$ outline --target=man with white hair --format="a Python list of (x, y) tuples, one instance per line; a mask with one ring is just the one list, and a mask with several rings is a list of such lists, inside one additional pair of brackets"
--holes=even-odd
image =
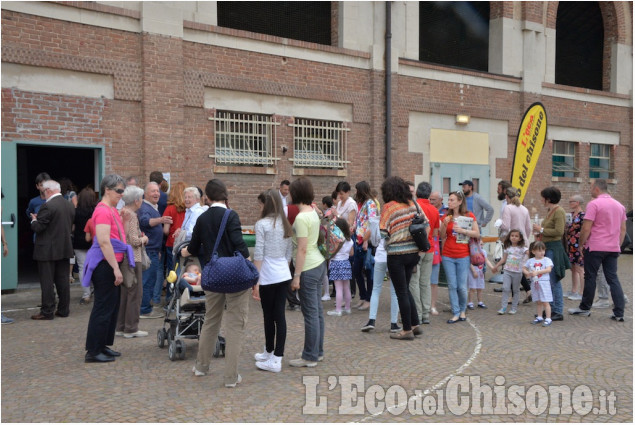
[(161, 216), (158, 205), (160, 194), (160, 189), (158, 184), (151, 180), (145, 187), (144, 201), (137, 213), (139, 221), (140, 230), (147, 236), (149, 240), (146, 246), (146, 251), (151, 261), (150, 267), (143, 272), (143, 291), (140, 318), (146, 319), (150, 319), (162, 317), (162, 313), (160, 310), (153, 312), (151, 300), (158, 309), (160, 305), (162, 287), (158, 285), (158, 274), (162, 273), (162, 263), (160, 260), (160, 254), (162, 249), (163, 233), (163, 224), (172, 224), (172, 218), (169, 216)]
[[(184, 201), (186, 209), (184, 220), (180, 229), (175, 232), (175, 237), (180, 241), (191, 240), (192, 232), (198, 218), (207, 208), (200, 205), (200, 194), (197, 187), (187, 187), (184, 191)], [(179, 237), (180, 232), (186, 232), (186, 234)], [(175, 246), (176, 248), (176, 241)]]
[[(38, 263), (38, 269), (42, 294), (40, 312), (32, 316), (32, 320), (53, 320), (54, 316), (65, 317), (69, 316), (70, 294), (70, 289), (68, 273), (70, 263), (69, 259), (74, 256), (71, 235), (71, 231), (75, 213), (75, 209), (72, 203), (68, 202), (61, 194), (60, 184), (52, 179), (42, 182), (42, 188), (46, 201), (40, 208), (37, 214), (31, 213), (31, 228), (37, 236), (35, 244), (33, 257)], [(56, 310), (55, 300), (56, 302), (55, 290), (59, 298), (59, 303)]]

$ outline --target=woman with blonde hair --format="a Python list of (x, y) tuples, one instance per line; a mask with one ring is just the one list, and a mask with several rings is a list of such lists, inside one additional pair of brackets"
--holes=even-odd
[(571, 215), (572, 215), (571, 222), (566, 229), (567, 250), (572, 271), (572, 289), (567, 295), (569, 300), (581, 300), (584, 287), (584, 266), (583, 257), (579, 248), (579, 240), (585, 213), (582, 208), (585, 199), (580, 195), (576, 194), (569, 199), (569, 206), (572, 210)]

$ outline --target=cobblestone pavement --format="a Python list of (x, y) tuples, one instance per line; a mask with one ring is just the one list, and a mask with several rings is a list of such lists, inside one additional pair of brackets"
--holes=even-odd
[[(150, 337), (132, 339), (116, 338), (114, 348), (124, 353), (116, 362), (105, 364), (85, 364), (83, 347), (91, 305), (79, 305), (81, 287), (73, 284), (71, 317), (37, 322), (28, 318), (38, 310), (40, 292), (37, 287), (2, 296), (2, 310), (17, 323), (1, 326), (2, 379), (1, 422), (458, 422), (633, 422), (633, 308), (628, 303), (624, 323), (610, 321), (611, 309), (594, 310), (590, 317), (568, 316), (548, 328), (531, 326), (535, 305), (522, 305), (517, 315), (497, 316), (501, 295), (492, 291), (497, 285), (488, 283), (484, 292), (489, 309), (470, 311), (468, 322), (446, 325), (450, 312), (431, 317), (432, 322), (415, 341), (389, 340), (388, 291), (383, 290), (376, 332), (359, 332), (367, 320), (367, 312), (355, 311), (350, 316), (326, 317), (325, 359), (314, 368), (290, 368), (287, 363), (302, 351), (303, 325), (301, 312), (287, 312), (288, 334), (282, 373), (275, 374), (256, 370), (252, 356), (263, 347), (262, 314), (259, 304), (252, 299), (246, 339), (238, 367), (244, 381), (233, 390), (222, 387), (222, 359), (213, 359), (210, 376), (194, 377), (191, 371), (197, 351), (198, 341), (188, 340), (185, 361), (169, 361), (166, 349), (157, 348), (156, 335), (162, 320), (141, 320), (140, 328), (150, 332)], [(550, 386), (567, 386), (573, 395), (573, 408), (557, 410), (558, 405), (546, 396)], [(619, 257), (619, 274), (626, 294), (632, 301), (632, 255)], [(509, 413), (480, 411), (477, 399), (486, 402), (491, 393), (495, 404), (502, 396)], [(447, 289), (439, 288), (440, 310), (449, 307)], [(362, 390), (350, 402), (350, 388)], [(570, 290), (570, 276), (563, 281), (564, 290)], [(565, 309), (579, 304), (565, 299)], [(327, 309), (332, 308), (332, 302), (324, 302)], [(471, 378), (472, 386), (462, 385)]]

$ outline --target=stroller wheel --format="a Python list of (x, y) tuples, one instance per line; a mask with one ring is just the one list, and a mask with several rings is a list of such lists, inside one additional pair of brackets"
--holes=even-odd
[(157, 344), (159, 348), (164, 348), (167, 337), (167, 332), (163, 328), (157, 331)]
[(178, 353), (177, 352), (176, 341), (172, 340), (174, 341), (171, 341), (168, 347), (168, 356), (171, 361), (175, 361), (177, 358)]
[(183, 340), (176, 340), (176, 350), (178, 354), (178, 356), (180, 360), (184, 360), (185, 358), (186, 350), (186, 346)]

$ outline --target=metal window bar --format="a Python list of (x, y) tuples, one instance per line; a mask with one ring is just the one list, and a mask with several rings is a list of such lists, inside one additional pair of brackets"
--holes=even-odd
[(253, 165), (266, 166), (273, 165), (278, 159), (271, 154), (276, 151), (276, 126), (280, 124), (272, 121), (272, 116), (224, 111), (217, 111), (215, 116), (208, 119), (215, 121), (215, 154), (209, 156), (215, 158), (217, 164), (240, 165)]
[(580, 171), (575, 166), (575, 155), (576, 145), (574, 142), (560, 141), (554, 141), (552, 157), (552, 176), (559, 177), (574, 177)]
[(294, 128), (294, 156), (292, 160), (295, 167), (324, 168), (335, 168), (339, 169), (344, 168), (349, 161), (347, 159), (347, 132), (351, 130), (342, 122), (315, 120), (300, 118), (296, 118), (294, 123), (289, 125)]

